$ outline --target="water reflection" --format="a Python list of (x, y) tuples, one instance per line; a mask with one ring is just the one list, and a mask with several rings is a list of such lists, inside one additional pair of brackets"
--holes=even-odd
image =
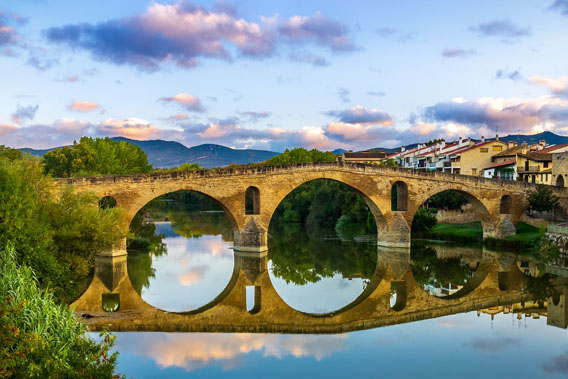
[[(566, 328), (568, 324), (568, 271), (560, 265), (553, 265), (530, 258), (478, 249), (455, 248), (442, 245), (414, 245), (411, 251), (379, 250), (364, 238), (314, 238), (293, 226), (278, 231), (272, 230), (268, 255), (233, 253), (230, 228), (217, 213), (179, 213), (174, 208), (154, 217), (154, 222), (141, 222), (140, 226), (154, 239), (145, 251), (131, 254), (126, 258), (98, 258), (94, 281), (85, 294), (73, 305), (92, 330), (108, 326), (117, 332), (117, 347), (120, 351), (119, 370), (130, 377), (186, 376), (189, 370), (196, 376), (256, 376), (289, 377), (292, 371), (301, 376), (342, 376), (354, 374), (354, 362), (375, 362), (371, 365), (359, 364), (355, 371), (361, 375), (376, 376), (376, 365), (381, 364), (381, 374), (388, 377), (413, 376), (434, 377), (480, 375), (475, 369), (479, 366), (497, 376), (541, 376), (566, 374), (563, 358), (568, 332), (551, 326)], [(198, 310), (181, 314), (160, 311), (150, 305), (167, 310)], [(451, 352), (451, 360), (439, 358), (440, 351)]]

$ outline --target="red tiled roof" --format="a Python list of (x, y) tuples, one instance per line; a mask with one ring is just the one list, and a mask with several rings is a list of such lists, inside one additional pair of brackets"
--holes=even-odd
[(568, 144), (559, 144), (557, 145), (553, 145), (537, 151), (537, 153), (549, 153), (562, 148), (567, 147), (568, 147)]
[(516, 163), (516, 158), (514, 158), (498, 163), (494, 164), (484, 168), (484, 170), (499, 167), (511, 165)]

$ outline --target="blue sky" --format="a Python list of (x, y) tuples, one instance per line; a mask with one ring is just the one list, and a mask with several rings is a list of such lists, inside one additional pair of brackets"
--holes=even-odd
[(305, 1), (167, 2), (121, 1), (78, 2), (46, 0), (24, 0), (16, 2), (0, 1), (0, 68), (3, 74), (0, 95), (0, 145), (42, 148), (71, 143), (83, 135), (175, 140), (191, 146), (210, 142), (237, 148), (255, 148), (275, 150), (300, 146), (319, 149), (389, 147), (436, 138), (478, 137), (550, 130), (563, 135), (568, 131), (568, 57), (565, 49), (568, 32), (568, 0), (530, 1), (411, 1), (397, 2), (359, 1), (353, 2)]

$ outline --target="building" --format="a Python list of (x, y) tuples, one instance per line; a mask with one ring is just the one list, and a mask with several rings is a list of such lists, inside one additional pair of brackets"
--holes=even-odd
[(516, 157), (497, 163), (495, 163), (483, 169), (484, 173), (483, 176), (486, 178), (495, 178), (505, 180), (510, 180), (515, 181), (517, 176), (517, 166)]
[(492, 157), (506, 149), (507, 145), (505, 142), (499, 140), (497, 135), (496, 140), (485, 141), (483, 137), (481, 142), (475, 143), (471, 143), (469, 147), (455, 151), (450, 156), (452, 171), (463, 175), (482, 176), (484, 175), (483, 169), (491, 165), (492, 163)]
[(370, 164), (374, 163), (378, 164), (384, 159), (385, 159), (387, 155), (384, 151), (380, 152), (356, 152), (348, 151), (350, 152), (345, 152), (337, 157), (337, 161), (360, 163)]
[(551, 153), (552, 159), (552, 163), (551, 184), (560, 187), (564, 187), (568, 186), (568, 152), (555, 152)]

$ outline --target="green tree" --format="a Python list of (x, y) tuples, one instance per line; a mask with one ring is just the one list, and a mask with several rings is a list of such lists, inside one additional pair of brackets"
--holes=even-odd
[(557, 206), (559, 201), (558, 197), (554, 196), (552, 192), (552, 187), (540, 184), (539, 183), (534, 191), (529, 192), (528, 197), (529, 204), (532, 209), (536, 211), (548, 211), (553, 210)]
[(59, 192), (50, 179), (44, 177), (38, 159), (25, 157), (21, 160), (13, 161), (0, 158), (0, 246), (14, 245), (19, 262), (30, 266), (36, 273), (40, 284), (51, 287), (59, 300), (73, 298), (81, 288), (77, 284), (87, 278), (89, 266), (98, 251), (109, 248), (119, 239), (126, 236), (127, 230), (119, 209), (99, 209), (97, 196), (89, 193), (74, 193), (71, 187)]
[(2, 145), (0, 145), (0, 158), (5, 158), (11, 161), (22, 159), (23, 155), (21, 151)]
[(323, 152), (316, 149), (308, 150), (304, 148), (295, 148), (291, 150), (287, 149), (283, 153), (268, 160), (262, 164), (269, 165), (281, 165), (297, 163), (324, 162), (335, 161), (336, 159), (335, 155), (331, 152)]
[(379, 166), (390, 167), (396, 167), (398, 166), (397, 161), (391, 158), (387, 158), (389, 159), (384, 159), (380, 161)]
[(140, 147), (124, 141), (115, 141), (109, 138), (96, 138), (82, 137), (79, 143), (75, 142), (72, 147), (65, 147), (48, 152), (42, 157), (42, 161), (45, 173), (54, 177), (90, 176), (101, 175), (110, 175), (143, 173), (147, 173), (152, 171), (152, 166), (148, 164), (147, 157)]
[(432, 230), (436, 226), (437, 222), (436, 215), (424, 208), (419, 208), (416, 212), (412, 224), (412, 232), (426, 232)]

